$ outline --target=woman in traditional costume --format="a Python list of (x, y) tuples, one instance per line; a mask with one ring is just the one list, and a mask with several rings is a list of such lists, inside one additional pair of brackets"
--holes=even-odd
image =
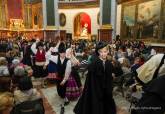
[(112, 75), (113, 67), (111, 61), (108, 60), (107, 57), (109, 50), (107, 46), (104, 42), (99, 42), (96, 47), (96, 51), (97, 55), (96, 57), (89, 66), (88, 69), (87, 79), (86, 80), (84, 89), (82, 95), (79, 100), (77, 104), (74, 109), (75, 114), (116, 114), (116, 108), (112, 93)]
[(53, 81), (57, 80), (57, 64), (53, 62), (50, 60), (48, 59), (52, 56), (51, 55), (55, 56), (58, 55), (58, 49), (60, 42), (58, 42), (55, 48), (54, 44), (51, 45), (50, 43), (50, 48), (46, 54), (46, 60), (48, 64), (49, 62), (48, 67), (48, 74), (47, 79), (49, 80), (53, 80)]
[[(65, 44), (64, 43), (60, 43), (58, 50), (59, 54), (60, 55), (53, 56), (55, 55), (51, 55), (50, 54), (49, 61), (51, 61), (57, 64), (57, 69), (58, 75), (57, 80), (58, 78), (57, 87), (57, 91), (59, 96), (64, 99), (66, 98), (65, 96), (66, 88), (66, 84), (68, 79), (71, 72), (71, 62), (70, 60), (66, 58), (65, 51), (66, 51), (65, 46)], [(48, 62), (46, 62), (45, 66), (49, 65), (48, 64)]]
[(67, 83), (66, 92), (66, 96), (68, 99), (69, 100), (75, 100), (80, 96), (81, 92), (82, 85), (81, 82), (80, 77), (77, 70), (78, 70), (78, 67), (80, 63), (79, 62), (74, 55), (74, 51), (72, 47), (70, 49), (69, 47), (66, 51), (66, 56), (71, 62), (72, 66), (72, 70)]
[(35, 45), (32, 45), (32, 48), (31, 48), (33, 52), (35, 55), (35, 61), (34, 76), (36, 78), (40, 78), (41, 79), (41, 83), (43, 83), (40, 85), (44, 86), (44, 82), (46, 75), (47, 77), (47, 72), (45, 68), (44, 67), (46, 60), (45, 54), (46, 56), (46, 54), (43, 43), (42, 42), (38, 42), (35, 48)]

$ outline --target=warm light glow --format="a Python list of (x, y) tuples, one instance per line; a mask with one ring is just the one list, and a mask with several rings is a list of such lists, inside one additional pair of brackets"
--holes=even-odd
[(19, 31), (24, 29), (24, 24), (22, 19), (10, 19), (10, 30), (14, 30)]

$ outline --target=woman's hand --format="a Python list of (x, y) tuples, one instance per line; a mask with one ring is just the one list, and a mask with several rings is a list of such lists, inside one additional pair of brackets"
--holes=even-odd
[(64, 80), (59, 84), (62, 86), (64, 86), (65, 82)]
[(48, 65), (44, 65), (43, 68), (45, 70), (47, 66)]

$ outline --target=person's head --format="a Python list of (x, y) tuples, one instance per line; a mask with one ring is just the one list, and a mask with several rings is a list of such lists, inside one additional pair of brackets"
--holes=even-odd
[(7, 76), (3, 77), (5, 76), (1, 76), (0, 79), (0, 93), (8, 91), (10, 91), (11, 83), (11, 77)]
[(28, 41), (24, 40), (22, 44), (25, 46), (28, 45)]
[(21, 91), (25, 91), (29, 90), (33, 88), (33, 85), (30, 77), (26, 76), (22, 77), (19, 81), (19, 82), (18, 86)]
[(10, 114), (10, 112), (14, 104), (14, 101), (13, 94), (8, 92), (6, 92), (1, 95), (0, 96), (0, 114)]
[(113, 57), (112, 62), (113, 67), (116, 67), (114, 68), (119, 67), (120, 67), (120, 62), (119, 62), (114, 58)]
[(71, 46), (71, 47), (74, 51), (76, 46), (74, 44), (73, 43)]
[(108, 52), (109, 54), (109, 49), (106, 43), (104, 42), (99, 42), (96, 47), (96, 53), (101, 59), (106, 60), (107, 58)]
[(60, 43), (58, 50), (61, 58), (65, 58), (66, 54), (66, 50), (65, 45), (64, 43)]
[(16, 66), (14, 70), (14, 75), (18, 77), (22, 77), (27, 75), (26, 71), (25, 70), (22, 66)]
[[(49, 43), (49, 48), (54, 47), (55, 47), (55, 43), (54, 42), (50, 42), (52, 43)], [(48, 43), (47, 42), (47, 44), (48, 44)]]
[(30, 43), (31, 41), (31, 44), (37, 41), (33, 38), (34, 39), (31, 39)]
[(0, 57), (0, 66), (6, 66), (8, 63), (5, 57)]
[(37, 49), (42, 50), (44, 49), (44, 44), (42, 42), (38, 42), (37, 45)]
[(140, 62), (140, 57), (136, 57), (134, 60), (134, 64), (139, 64)]
[(14, 67), (18, 66), (20, 64), (20, 60), (18, 58), (14, 58), (16, 59), (13, 59), (12, 63)]
[(122, 64), (123, 67), (128, 67), (129, 68), (130, 67), (130, 63), (128, 59), (124, 58)]

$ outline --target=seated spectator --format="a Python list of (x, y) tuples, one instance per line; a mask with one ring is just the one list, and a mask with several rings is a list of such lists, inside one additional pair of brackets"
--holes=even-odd
[(14, 94), (15, 104), (19, 104), (23, 102), (31, 100), (29, 101), (31, 101), (41, 98), (41, 96), (39, 92), (35, 89), (33, 87), (32, 82), (30, 77), (27, 77), (25, 76), (19, 80), (19, 84), (18, 87), (19, 89), (14, 91)]
[(113, 68), (114, 66), (113, 72), (115, 75), (115, 77), (118, 77), (122, 75), (123, 73), (120, 62), (116, 61), (118, 60), (113, 59), (112, 62)]
[(12, 93), (8, 92), (5, 92), (1, 93), (0, 91), (0, 114), (10, 114), (10, 111), (14, 103), (14, 101)]
[(8, 64), (6, 58), (2, 57), (0, 57), (0, 76), (9, 76), (9, 72), (7, 64)]
[(12, 62), (12, 64), (10, 68), (10, 73), (13, 74), (14, 74), (14, 71), (17, 66), (24, 68), (24, 69), (28, 76), (32, 76), (33, 72), (32, 68), (30, 66), (24, 65), (24, 64), (20, 62), (19, 58), (15, 58)]
[(12, 107), (14, 103), (14, 100), (13, 95), (10, 91), (11, 83), (11, 78), (6, 76), (1, 76), (0, 79), (0, 114), (9, 114)]
[(14, 70), (14, 74), (12, 78), (12, 81), (14, 88), (18, 86), (19, 81), (22, 77), (27, 76), (27, 73), (26, 73), (24, 68), (21, 66), (17, 66)]
[(136, 68), (137, 70), (140, 66), (140, 57), (136, 57), (134, 60), (134, 63), (131, 67), (131, 72), (136, 73)]
[(140, 57), (136, 57), (134, 60), (134, 63), (131, 67), (131, 73), (132, 73), (131, 77), (126, 84), (126, 86), (131, 86), (129, 85), (135, 84), (136, 81), (135, 80), (137, 74), (136, 70), (140, 67)]
[(126, 74), (131, 72), (130, 67), (130, 63), (128, 59), (124, 58), (121, 65), (122, 66), (123, 74)]

